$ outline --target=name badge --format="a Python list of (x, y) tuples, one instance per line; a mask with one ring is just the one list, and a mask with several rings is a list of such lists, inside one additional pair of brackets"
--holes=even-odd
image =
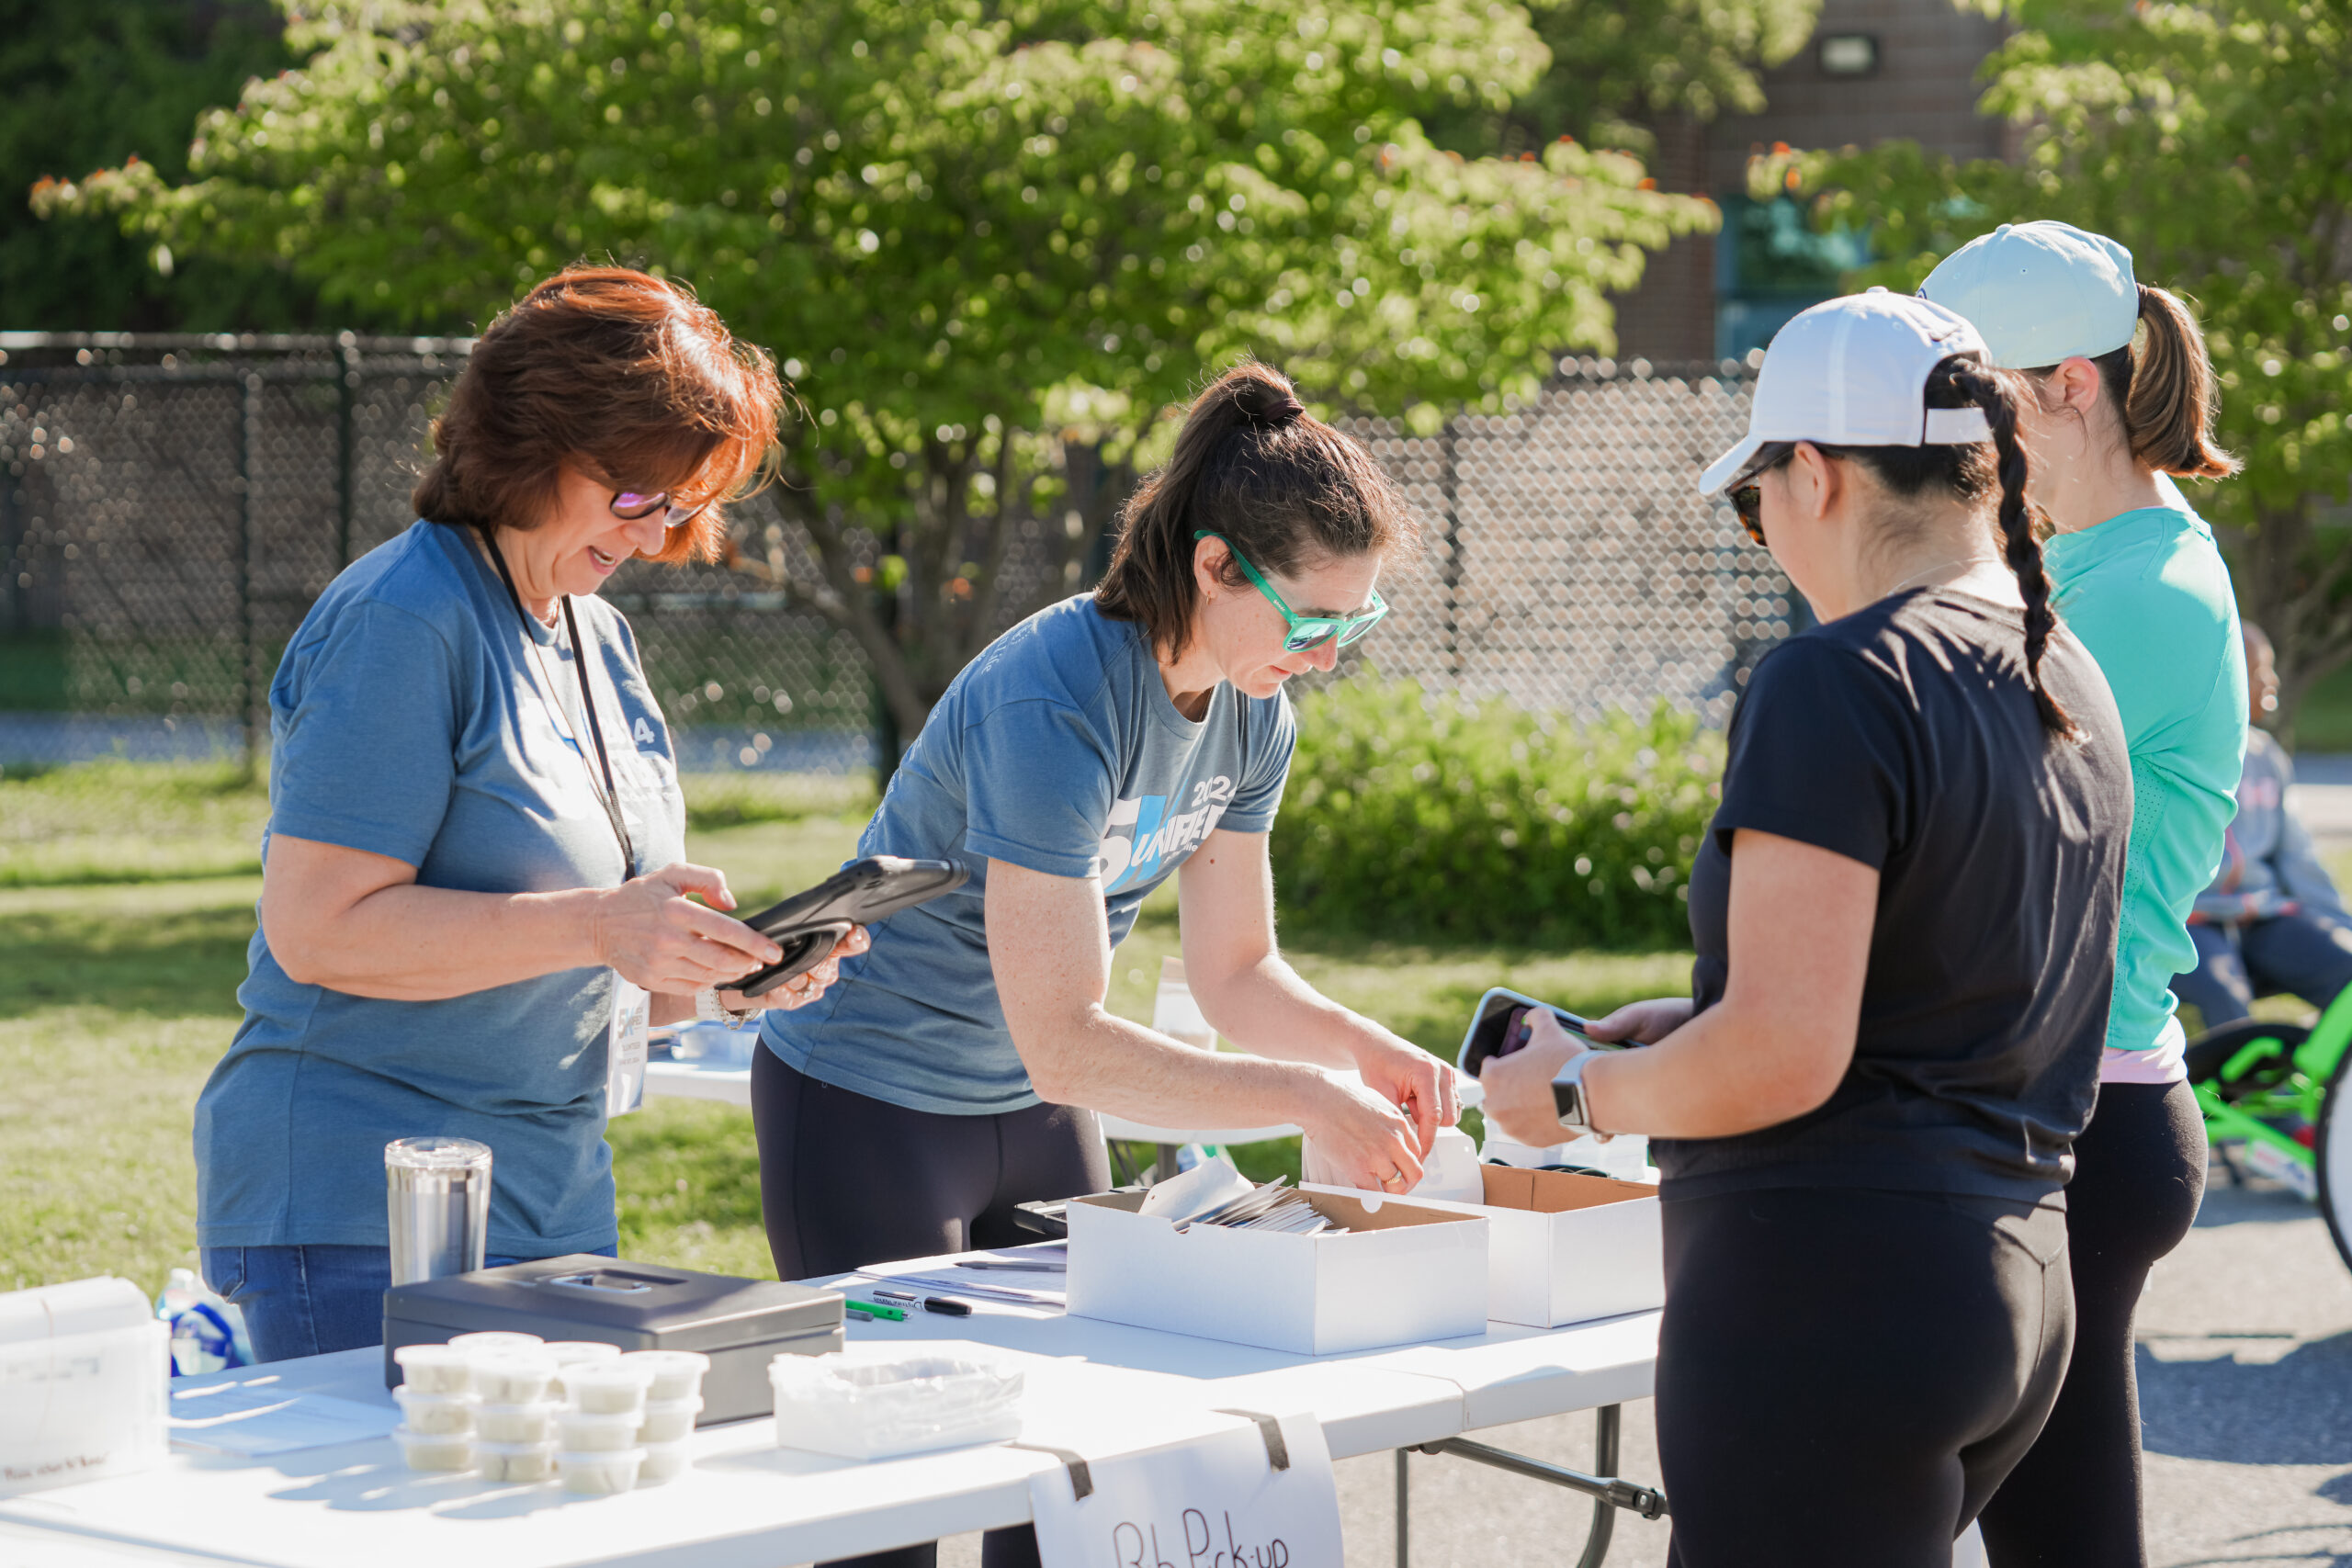
[(638, 1110), (643, 1101), (650, 1038), (650, 993), (615, 974), (609, 1032), (606, 1111), (608, 1119)]

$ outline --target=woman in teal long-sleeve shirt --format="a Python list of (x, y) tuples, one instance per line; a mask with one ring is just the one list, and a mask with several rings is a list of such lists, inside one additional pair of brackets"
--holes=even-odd
[(2143, 1568), (2145, 1561), (2132, 1315), (2150, 1269), (2185, 1236), (2201, 1197), (2207, 1156), (2201, 1118), (2187, 1081), (2171, 978), (2195, 963), (2187, 916), (2221, 862), (2245, 745), (2245, 663), (2232, 581), (2211, 533), (2168, 477), (2223, 478), (2239, 465), (2210, 440), (2217, 394), (2196, 319), (2174, 295), (2137, 284), (2124, 246), (2060, 222), (2006, 225), (1948, 257), (1920, 291), (1972, 320), (2000, 367), (2027, 372), (2039, 396), (2022, 420), (2031, 463), (2030, 492), (2056, 529), (2043, 550), (2061, 615), (2106, 674), (2125, 728), (2134, 800), (2100, 1091), (2065, 1197), (2077, 1334), (2066, 1383), (2041, 1436), (1980, 1518), (1994, 1568), (2046, 1563), (2075, 1568)]

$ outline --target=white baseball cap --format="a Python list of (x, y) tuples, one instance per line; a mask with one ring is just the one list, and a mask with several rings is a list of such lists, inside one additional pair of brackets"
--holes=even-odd
[(1921, 286), (1919, 295), (1965, 316), (1984, 338), (1991, 365), (2007, 369), (2039, 369), (2077, 355), (2097, 357), (2130, 344), (2139, 317), (2139, 295), (2130, 251), (2115, 241), (2052, 220), (2002, 226), (1960, 248), (1937, 266)]
[(1930, 374), (1942, 360), (1958, 355), (1984, 355), (1984, 344), (1968, 321), (1935, 302), (1874, 288), (1813, 306), (1787, 322), (1770, 343), (1756, 386), (1747, 436), (1709, 466), (1699, 480), (1702, 493), (1713, 494), (1743, 473), (1761, 448), (1773, 442), (1807, 441), (1834, 445), (1911, 446), (1973, 444), (1992, 438), (1981, 409), (1927, 409), (1924, 388)]

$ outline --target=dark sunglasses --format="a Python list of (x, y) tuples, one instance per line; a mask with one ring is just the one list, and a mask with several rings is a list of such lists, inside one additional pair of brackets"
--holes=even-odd
[(690, 504), (674, 502), (668, 491), (643, 493), (624, 491), (616, 493), (609, 503), (609, 509), (614, 515), (624, 520), (639, 520), (662, 510), (665, 529), (673, 530), (690, 522), (708, 507), (709, 501)]
[(1758, 457), (1729, 489), (1728, 498), (1743, 528), (1757, 546), (1765, 547), (1768, 544), (1760, 518), (1760, 476), (1787, 460), (1793, 454), (1794, 443), (1773, 443), (1759, 450)]

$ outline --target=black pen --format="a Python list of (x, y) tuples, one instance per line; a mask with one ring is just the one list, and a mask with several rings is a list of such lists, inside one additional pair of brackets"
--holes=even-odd
[(923, 1304), (927, 1311), (948, 1315), (964, 1316), (970, 1315), (973, 1309), (968, 1303), (952, 1298), (933, 1296), (924, 1298)]

